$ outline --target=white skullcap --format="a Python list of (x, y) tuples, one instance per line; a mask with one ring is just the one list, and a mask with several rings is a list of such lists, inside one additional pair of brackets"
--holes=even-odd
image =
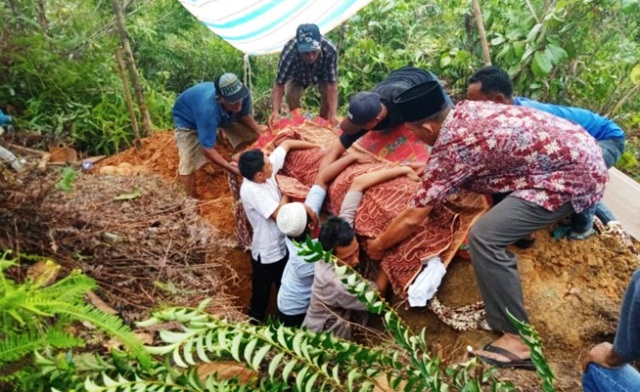
[(283, 234), (293, 237), (296, 237), (303, 233), (307, 225), (307, 212), (304, 205), (299, 202), (294, 202), (283, 205), (279, 210), (276, 221), (278, 227)]

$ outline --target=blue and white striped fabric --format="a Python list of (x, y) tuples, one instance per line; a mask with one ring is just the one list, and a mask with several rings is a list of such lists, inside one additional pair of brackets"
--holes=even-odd
[(179, 0), (185, 8), (217, 35), (238, 49), (246, 54), (255, 55), (267, 54), (280, 52), (287, 41), (294, 37), (297, 26), (304, 23), (315, 23), (323, 34), (334, 28), (349, 18), (372, 0)]

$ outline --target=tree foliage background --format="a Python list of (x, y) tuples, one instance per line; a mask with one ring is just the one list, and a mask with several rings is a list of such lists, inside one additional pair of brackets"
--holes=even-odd
[[(88, 153), (111, 153), (131, 145), (132, 135), (114, 55), (120, 43), (114, 28), (115, 21), (111, 0), (8, 0), (0, 4), (0, 17), (3, 22), (0, 31), (0, 108), (14, 108), (19, 129), (39, 132), (47, 144), (71, 144)], [(626, 130), (630, 141), (628, 150), (618, 166), (639, 179), (640, 173), (637, 163), (640, 121), (640, 0), (482, 0), (481, 4), (493, 63), (508, 70), (513, 77), (516, 93), (544, 101), (587, 108), (613, 118)], [(340, 48), (340, 103), (343, 114), (350, 95), (371, 88), (391, 70), (409, 64), (427, 68), (439, 75), (455, 98), (463, 98), (468, 77), (482, 65), (480, 43), (469, 1), (375, 0), (329, 36)], [(175, 0), (125, 1), (126, 22), (153, 123), (157, 129), (171, 129), (171, 107), (178, 93), (194, 83), (211, 79), (223, 72), (243, 73), (242, 53), (212, 34)], [(264, 119), (270, 111), (269, 95), (277, 67), (278, 55), (251, 58), (251, 82), (257, 118)], [(318, 102), (312, 94), (306, 101), (311, 111)]]

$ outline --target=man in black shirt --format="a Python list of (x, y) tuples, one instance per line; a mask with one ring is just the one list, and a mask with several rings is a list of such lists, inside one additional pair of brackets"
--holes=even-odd
[[(432, 80), (439, 81), (435, 75), (428, 71), (413, 67), (403, 67), (390, 73), (387, 78), (378, 84), (369, 92), (361, 92), (352, 97), (350, 101), (348, 116), (341, 122), (340, 127), (343, 132), (338, 141), (330, 146), (321, 164), (321, 168), (333, 162), (357, 140), (371, 130), (378, 131), (388, 131), (403, 123), (404, 120), (392, 101), (400, 94), (410, 88), (423, 82)], [(451, 103), (450, 97), (445, 96), (446, 101)]]

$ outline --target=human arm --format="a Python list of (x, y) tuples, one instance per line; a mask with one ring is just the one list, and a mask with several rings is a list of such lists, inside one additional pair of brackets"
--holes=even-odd
[(251, 114), (246, 114), (246, 115), (239, 117), (238, 116), (238, 121), (251, 129), (258, 135), (262, 134), (263, 133), (268, 130), (267, 126), (262, 125), (258, 124), (254, 118)]
[(327, 83), (326, 92), (327, 106), (329, 110), (327, 120), (329, 120), (333, 125), (337, 125), (339, 122), (336, 116), (337, 115), (338, 95), (338, 86), (336, 82), (331, 83)]
[(617, 331), (613, 345), (607, 342), (600, 343), (592, 348), (582, 361), (583, 370), (586, 370), (588, 364), (592, 362), (605, 367), (615, 367), (620, 366), (625, 363), (640, 359), (640, 270), (636, 270), (633, 275), (629, 286), (626, 291), (621, 308)]
[(338, 159), (346, 150), (341, 141), (338, 139), (333, 142), (326, 151), (322, 160), (320, 164), (319, 169), (321, 172), (325, 168), (330, 165)]
[(285, 141), (281, 143), (278, 147), (280, 147), (287, 151), (299, 149), (305, 149), (318, 148), (318, 145), (317, 145), (313, 143), (301, 140), (285, 140)]
[(615, 351), (612, 344), (608, 342), (603, 342), (591, 348), (591, 349), (582, 360), (582, 368), (583, 372), (586, 371), (589, 364), (594, 363), (603, 367), (610, 368), (619, 367), (625, 363)]
[(209, 148), (203, 147), (203, 152), (206, 158), (210, 160), (210, 161), (228, 171), (237, 175), (240, 175), (238, 168), (225, 160), (214, 148)]
[(276, 82), (273, 86), (271, 95), (272, 111), (269, 117), (269, 127), (273, 128), (280, 118), (280, 113), (281, 105), (284, 94), (284, 85)]
[(406, 166), (398, 166), (396, 167), (373, 171), (357, 176), (353, 181), (349, 190), (350, 191), (354, 191), (363, 192), (367, 189), (378, 184), (388, 181), (399, 176), (405, 175), (410, 177), (413, 180), (418, 181), (419, 179), (410, 167)]
[(409, 207), (400, 212), (383, 233), (376, 238), (367, 241), (366, 250), (367, 254), (374, 260), (380, 260), (386, 250), (407, 238), (418, 229), (420, 225), (427, 217), (432, 210), (432, 206), (418, 208), (416, 207)]
[(278, 205), (274, 211), (269, 217), (276, 221), (277, 215), (281, 207), (290, 202), (289, 196), (285, 194), (284, 193)]
[(331, 181), (347, 168), (350, 165), (356, 162), (359, 157), (355, 154), (349, 154), (337, 160), (332, 163), (326, 167), (323, 168), (321, 167), (315, 179), (314, 184), (326, 189)]

